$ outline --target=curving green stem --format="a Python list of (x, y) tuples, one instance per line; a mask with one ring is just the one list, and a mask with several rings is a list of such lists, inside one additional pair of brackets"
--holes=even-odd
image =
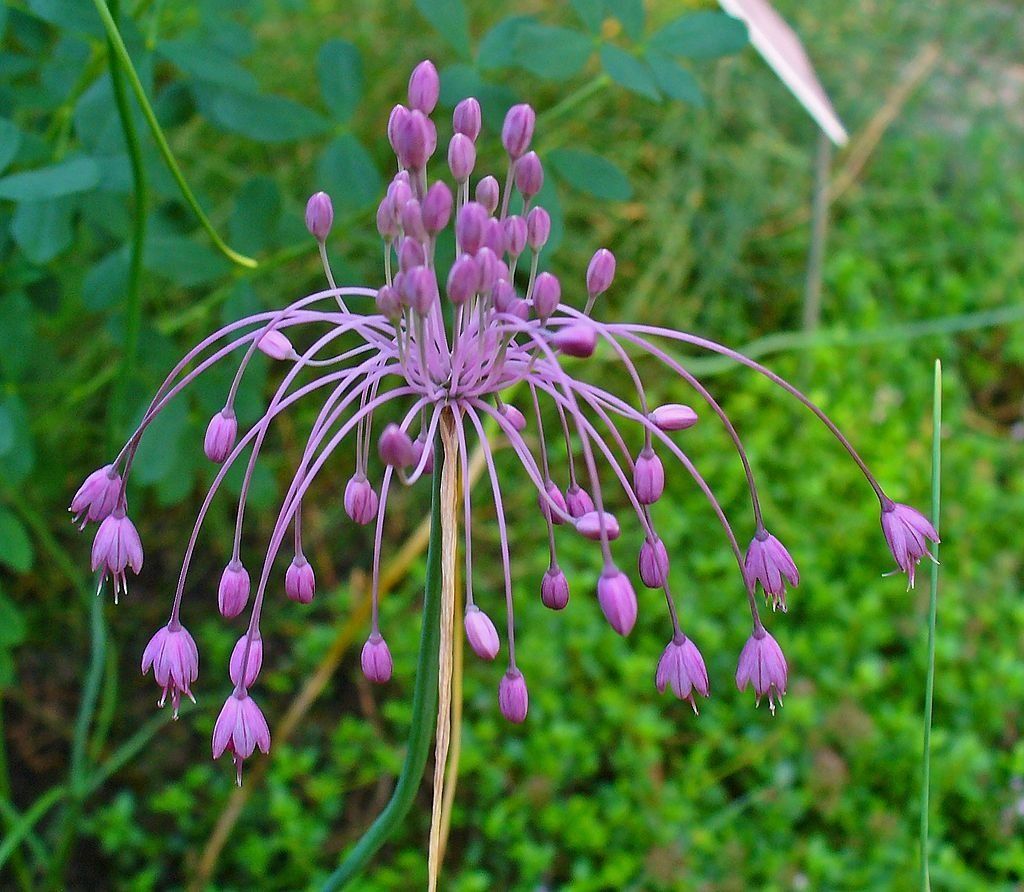
[(185, 200), (194, 212), (201, 226), (207, 233), (218, 250), (233, 263), (249, 268), (257, 267), (257, 261), (235, 251), (226, 244), (217, 232), (201, 207), (185, 179), (165, 137), (140, 80), (116, 23), (105, 0), (92, 0), (104, 26), (111, 47), (125, 73), (160, 151)]
[[(441, 480), (444, 467), (457, 458), (445, 454), (444, 462), (436, 461), (433, 476), (432, 512), (420, 644), (412, 705), (413, 714), (403, 766), (391, 798), (379, 816), (325, 882), (323, 890), (339, 890), (356, 877), (366, 866), (373, 856), (395, 831), (410, 809), (424, 773), (432, 742), (437, 710), (438, 692), (440, 610), (442, 586), (442, 513)], [(435, 445), (435, 456), (441, 453), (440, 437)]]

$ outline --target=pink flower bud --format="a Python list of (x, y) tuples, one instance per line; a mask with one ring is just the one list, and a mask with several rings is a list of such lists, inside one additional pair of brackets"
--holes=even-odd
[(459, 102), (456, 106), (453, 113), (453, 128), (456, 133), (463, 134), (475, 142), (479, 135), (481, 128), (481, 108), (479, 102), (472, 96)]
[(175, 620), (173, 629), (170, 623), (158, 631), (147, 644), (142, 658), (141, 669), (144, 676), (152, 666), (156, 683), (163, 689), (158, 705), (163, 708), (169, 693), (172, 703), (173, 717), (177, 719), (182, 693), (195, 702), (190, 687), (198, 678), (199, 655), (194, 640), (187, 630)]
[(547, 242), (550, 236), (551, 222), (548, 212), (543, 207), (534, 207), (526, 217), (527, 231), (527, 243), (533, 252), (539, 252)]
[(588, 293), (590, 297), (594, 297), (606, 291), (610, 286), (614, 278), (616, 267), (615, 257), (609, 250), (601, 248), (593, 256), (588, 267), (586, 278)]
[(412, 308), (422, 315), (426, 315), (433, 306), (438, 297), (437, 284), (434, 272), (425, 266), (417, 266), (407, 271), (403, 288), (404, 296)]
[(559, 280), (549, 272), (542, 272), (537, 277), (534, 284), (533, 297), (533, 308), (541, 322), (545, 322), (555, 311), (560, 303), (561, 291)]
[(250, 589), (250, 580), (249, 575), (240, 561), (234, 559), (224, 568), (218, 590), (218, 604), (221, 614), (228, 619), (238, 616), (244, 609), (248, 600)]
[(476, 150), (475, 145), (469, 137), (461, 133), (456, 133), (450, 141), (448, 151), (448, 165), (454, 179), (459, 183), (466, 182), (472, 173), (476, 162)]
[[(563, 513), (567, 513), (565, 502), (561, 490), (550, 480), (545, 484), (546, 499), (544, 494), (538, 493), (538, 503), (542, 514), (549, 516), (552, 523), (559, 526), (565, 522), (562, 515), (555, 513), (555, 508)], [(554, 508), (551, 507), (553, 502)]]
[(486, 246), (480, 246), (476, 252), (475, 261), (478, 268), (480, 291), (484, 293), (491, 291), (498, 280), (501, 271), (499, 266), (500, 262), (494, 251)]
[(507, 280), (499, 279), (495, 284), (492, 290), (492, 297), (495, 310), (499, 313), (511, 313), (514, 306), (519, 300), (514, 287)]
[(492, 217), (485, 223), (482, 245), (491, 249), (499, 260), (506, 250), (506, 242), (504, 228), (500, 221)]
[(434, 464), (434, 454), (433, 445), (425, 442), (425, 433), (421, 432), (419, 436), (413, 441), (414, 457), (414, 465), (418, 466), (422, 458), (425, 450), (426, 452), (426, 460), (423, 465), (423, 473), (428, 475), (433, 472)]
[(380, 458), (385, 464), (401, 468), (413, 464), (415, 455), (411, 437), (395, 423), (391, 423), (386, 426), (379, 439), (378, 447)]
[(299, 603), (307, 604), (312, 601), (315, 591), (315, 575), (312, 567), (305, 557), (300, 554), (294, 557), (286, 572), (285, 583), (285, 590), (288, 598)]
[(376, 299), (376, 305), (379, 312), (384, 316), (392, 321), (396, 321), (401, 318), (402, 308), (401, 297), (397, 291), (391, 286), (384, 285), (379, 289)]
[(515, 170), (515, 179), (517, 188), (524, 198), (529, 199), (539, 193), (543, 185), (544, 180), (543, 167), (536, 153), (531, 151), (518, 160)]
[(655, 680), (658, 691), (663, 694), (669, 686), (676, 698), (689, 701), (696, 714), (698, 710), (693, 695), (694, 690), (705, 698), (710, 697), (710, 689), (706, 667), (702, 656), (694, 643), (680, 633), (665, 649), (658, 663)]
[(237, 771), (237, 784), (241, 786), (243, 760), (252, 755), (257, 747), (264, 753), (268, 753), (270, 746), (270, 732), (265, 718), (255, 701), (243, 691), (236, 691), (228, 697), (216, 721), (212, 737), (212, 752), (215, 759), (219, 758), (224, 752), (231, 752)]
[(520, 670), (511, 667), (503, 676), (499, 685), (499, 707), (504, 717), (509, 721), (515, 723), (521, 723), (525, 720), (528, 710), (528, 692), (525, 680)]
[(506, 419), (516, 432), (521, 432), (526, 428), (527, 424), (525, 417), (521, 411), (516, 406), (505, 403), (501, 411)]
[(419, 170), (423, 168), (430, 155), (430, 145), (432, 126), (424, 114), (418, 110), (412, 110), (403, 117), (398, 125), (396, 135), (397, 144), (395, 148), (397, 157), (402, 166), (411, 170)]
[(558, 566), (552, 566), (546, 572), (541, 582), (541, 601), (547, 607), (554, 610), (561, 610), (565, 608), (569, 599), (569, 587), (567, 579), (563, 571)]
[(320, 242), (325, 241), (332, 227), (334, 214), (331, 199), (327, 193), (321, 191), (315, 193), (308, 199), (305, 212), (305, 220), (306, 228), (315, 239)]
[(376, 217), (376, 223), (378, 231), (381, 236), (385, 241), (390, 242), (394, 239), (398, 232), (398, 228), (396, 220), (396, 213), (392, 202), (389, 196), (385, 195), (378, 206)]
[(291, 343), (285, 335), (276, 329), (272, 329), (264, 334), (258, 342), (258, 349), (269, 357), (280, 361), (297, 359), (297, 355), (293, 348)]
[(635, 624), (638, 609), (636, 596), (628, 577), (615, 567), (610, 567), (603, 572), (598, 582), (598, 597), (601, 608), (608, 622), (617, 633), (623, 636), (628, 635)]
[(399, 267), (401, 271), (406, 272), (416, 267), (422, 266), (425, 262), (425, 256), (422, 243), (416, 239), (410, 236), (406, 236), (401, 241), (398, 254), (399, 260)]
[(592, 499), (587, 491), (574, 484), (569, 487), (566, 492), (565, 497), (568, 512), (574, 519), (578, 519), (584, 515), (594, 511), (595, 507)]
[(402, 228), (406, 236), (414, 239), (419, 242), (425, 241), (427, 235), (422, 216), (420, 203), (415, 199), (410, 199), (400, 208), (400, 216)]
[(500, 187), (496, 178), (492, 176), (486, 176), (478, 182), (475, 195), (478, 203), (483, 206), (488, 214), (494, 213), (498, 206), (500, 194)]
[(669, 432), (685, 430), (695, 425), (698, 419), (697, 413), (688, 406), (677, 404), (666, 404), (656, 408), (649, 416), (651, 421), (662, 431)]
[(744, 691), (748, 684), (753, 684), (757, 706), (766, 694), (769, 699), (769, 708), (774, 715), (776, 697), (780, 705), (787, 686), (788, 668), (784, 654), (775, 639), (760, 626), (750, 637), (742, 650), (739, 658), (736, 676), (736, 683), (739, 690)]
[(394, 106), (390, 114), (387, 129), (387, 134), (389, 142), (396, 155), (399, 155), (399, 131), (409, 114), (409, 109), (400, 104)]
[[(236, 643), (231, 654), (229, 664), (229, 675), (232, 682), (247, 687), (251, 686), (258, 676), (262, 666), (263, 656), (263, 642), (258, 630), (249, 644), (248, 634), (243, 634)], [(246, 659), (247, 644), (248, 646), (248, 658)], [(243, 659), (245, 663), (243, 679)]]
[(453, 199), (451, 191), (445, 183), (437, 180), (427, 191), (422, 203), (422, 222), (427, 232), (432, 235), (436, 235), (448, 225), (452, 213)]
[(469, 254), (476, 254), (482, 244), (486, 224), (489, 217), (488, 211), (479, 202), (468, 202), (458, 212), (456, 222), (456, 234), (461, 250)]
[[(579, 533), (586, 538), (595, 541), (599, 541), (601, 537), (601, 525), (602, 513), (597, 511), (591, 511), (576, 519), (576, 528)], [(614, 515), (604, 511), (603, 518), (606, 538), (610, 541), (617, 539), (620, 534), (619, 524)]]
[(467, 609), (464, 622), (467, 639), (475, 653), (482, 659), (490, 661), (494, 659), (500, 648), (500, 643), (498, 633), (491, 619), (475, 605), (470, 605)]
[(638, 559), (638, 569), (640, 577), (645, 586), (654, 589), (662, 588), (668, 579), (669, 559), (666, 547), (662, 539), (658, 538), (654, 543), (646, 539), (640, 549)]
[(395, 222), (397, 225), (400, 221), (400, 211), (407, 201), (411, 200), (413, 196), (407, 171), (399, 171), (395, 176), (389, 185), (386, 196), (390, 199), (395, 216)]
[(355, 522), (362, 525), (366, 525), (372, 522), (377, 517), (378, 501), (378, 495), (364, 475), (356, 474), (347, 482), (344, 495), (344, 507), (347, 515)]
[(464, 304), (479, 290), (479, 268), (471, 255), (464, 254), (459, 257), (452, 266), (447, 283), (447, 294), (452, 303), (457, 306)]
[(379, 633), (375, 632), (369, 636), (362, 649), (361, 656), (361, 668), (366, 678), (372, 682), (379, 684), (387, 683), (391, 679), (393, 670), (393, 661), (387, 644)]
[(433, 111), (438, 102), (440, 86), (439, 76), (436, 68), (430, 60), (424, 60), (415, 67), (410, 77), (408, 88), (409, 105), (427, 115)]
[(504, 229), (506, 248), (509, 254), (514, 258), (518, 257), (525, 248), (527, 237), (527, 226), (526, 221), (522, 216), (514, 215), (506, 218), (503, 223)]
[(529, 147), (533, 134), (536, 118), (533, 108), (527, 104), (518, 104), (509, 109), (506, 115), (502, 130), (502, 143), (512, 160), (518, 159), (526, 152)]
[(232, 409), (226, 408), (212, 416), (207, 428), (204, 441), (204, 452), (209, 460), (219, 464), (223, 462), (231, 452), (234, 446), (237, 434), (237, 420)]
[(654, 451), (648, 447), (640, 453), (634, 465), (634, 488), (637, 499), (642, 505), (651, 505), (658, 501), (663, 493), (665, 482), (664, 468), (660, 459)]
[(112, 464), (108, 464), (90, 474), (82, 484), (71, 501), (69, 510), (72, 514), (72, 520), (82, 528), (89, 522), (101, 522), (112, 513), (115, 508), (122, 484), (122, 479)]
[(589, 358), (593, 353), (596, 346), (596, 333), (593, 326), (580, 322), (568, 325), (558, 329), (551, 339), (554, 347), (566, 355), (579, 358)]

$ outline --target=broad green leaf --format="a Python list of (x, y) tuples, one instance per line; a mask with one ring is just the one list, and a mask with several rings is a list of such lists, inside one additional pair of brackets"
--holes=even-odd
[(223, 128), (257, 141), (268, 143), (290, 142), (321, 134), (329, 128), (329, 123), (320, 115), (304, 106), (283, 97), (240, 93), (235, 91), (223, 90), (215, 93), (212, 100), (204, 109), (212, 120)]
[(111, 252), (90, 267), (83, 280), (82, 287), (82, 298), (84, 306), (88, 309), (94, 311), (102, 310), (115, 305), (121, 301), (127, 293), (129, 260), (127, 248), (121, 247)]
[(590, 36), (577, 31), (562, 27), (534, 24), (525, 26), (518, 33), (515, 65), (538, 76), (551, 79), (564, 79), (576, 74), (586, 63), (593, 50), (593, 43)]
[(16, 173), (0, 178), (0, 198), (23, 202), (39, 202), (87, 191), (95, 188), (99, 180), (99, 169), (93, 158), (77, 157), (38, 169)]
[(649, 52), (646, 58), (661, 90), (670, 98), (691, 104), (698, 107), (703, 107), (705, 103), (704, 98), (697, 81), (691, 73), (666, 56), (656, 52)]
[(643, 0), (605, 0), (605, 6), (612, 16), (621, 23), (628, 36), (634, 40), (641, 40), (644, 31), (645, 17)]
[(158, 52), (183, 72), (196, 79), (244, 93), (258, 93), (259, 89), (256, 78), (247, 70), (238, 64), (233, 59), (217, 48), (192, 38), (182, 38), (162, 41), (158, 44)]
[(619, 47), (607, 44), (601, 47), (600, 55), (603, 68), (615, 82), (638, 94), (657, 101), (661, 98), (654, 75), (645, 62)]
[(72, 240), (72, 218), (77, 201), (72, 197), (62, 197), (47, 201), (19, 203), (12, 219), (11, 232), (15, 241), (30, 261), (41, 265), (47, 263), (67, 248)]
[(738, 20), (720, 12), (703, 11), (684, 15), (668, 23), (652, 36), (649, 46), (653, 50), (671, 55), (699, 59), (709, 59), (738, 52), (747, 45), (747, 33), (745, 25)]
[[(477, 63), (481, 71), (515, 66), (517, 62), (520, 32), (525, 28), (537, 26), (538, 21), (530, 16), (513, 16), (500, 21), (491, 28), (479, 42), (477, 53)], [(468, 68), (472, 70), (470, 66), (457, 66)]]
[(571, 5), (581, 21), (588, 30), (596, 34), (600, 32), (605, 16), (605, 5), (604, 0), (571, 0)]
[(33, 470), (35, 462), (35, 451), (30, 429), (28, 416), (23, 403), (17, 396), (0, 397), (0, 415), (5, 416), (8, 429), (12, 432), (13, 442), (6, 451), (0, 451), (0, 478), (13, 485), (20, 483)]
[(26, 623), (22, 612), (4, 593), (0, 592), (0, 647), (7, 648), (20, 644), (24, 639), (26, 631)]
[(21, 132), (14, 123), (4, 118), (0, 118), (0, 173), (9, 165), (16, 155), (21, 143)]
[(0, 508), (0, 562), (19, 573), (24, 573), (31, 569), (34, 559), (34, 553), (31, 541), (25, 528), (16, 515), (6, 509)]
[(147, 240), (143, 256), (145, 269), (163, 276), (183, 287), (190, 287), (215, 281), (228, 271), (228, 262), (211, 249), (187, 237), (178, 235), (155, 235)]
[(28, 6), (34, 15), (52, 24), (65, 29), (82, 32), (101, 39), (105, 34), (101, 20), (92, 2), (84, 2), (84, 0), (29, 0)]
[(55, 44), (42, 64), (39, 71), (40, 82), (51, 98), (53, 108), (58, 107), (73, 90), (90, 58), (90, 44), (84, 39), (76, 35), (63, 35)]
[(239, 190), (229, 224), (230, 243), (237, 249), (247, 254), (257, 254), (271, 247), (275, 237), (277, 225), (281, 212), (281, 196), (276, 183), (268, 177), (256, 177), (246, 182)]
[(467, 12), (461, 0), (416, 0), (416, 8), (438, 32), (461, 55), (467, 58), (470, 54), (470, 41)]
[(343, 134), (331, 142), (325, 150), (318, 165), (318, 187), (329, 193), (336, 208), (350, 212), (360, 210), (380, 200), (383, 182), (370, 155), (357, 139), (351, 134)]
[(336, 39), (327, 42), (321, 47), (317, 60), (317, 70), (322, 98), (325, 104), (339, 121), (347, 121), (355, 111), (361, 97), (364, 83), (361, 57), (357, 48), (347, 41)]
[(572, 149), (559, 149), (548, 153), (548, 160), (558, 175), (571, 186), (594, 197), (612, 200), (626, 200), (632, 196), (632, 188), (627, 178), (616, 165), (597, 155), (587, 151)]

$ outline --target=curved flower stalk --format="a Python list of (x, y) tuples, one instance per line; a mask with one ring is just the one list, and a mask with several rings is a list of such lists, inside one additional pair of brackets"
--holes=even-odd
[[(229, 469), (247, 454), (232, 545), (218, 592), (218, 607), (227, 618), (249, 611), (247, 628), (232, 653), (228, 674), (233, 686), (214, 731), (213, 755), (231, 752), (240, 776), (243, 759), (270, 746), (268, 725), (252, 694), (266, 652), (259, 625), (268, 591), (305, 605), (315, 598), (315, 574), (302, 545), (302, 507), (326, 462), (341, 456), (354, 459), (342, 504), (353, 523), (374, 525), (371, 623), (361, 662), (370, 681), (386, 683), (394, 669), (378, 610), (378, 583), (385, 519), (394, 485), (411, 486), (433, 471), (435, 444), (442, 420), (453, 428), (464, 480), (471, 440), (481, 445), (496, 514), (505, 612), (473, 591), (473, 511), (468, 489), (463, 494), (465, 632), (471, 648), (483, 660), (502, 660), (506, 668), (495, 699), (507, 720), (522, 723), (530, 711), (527, 680), (518, 662), (510, 548), (513, 537), (504, 509), (508, 480), (500, 475), (484, 424), (495, 423), (523, 472), (514, 485), (532, 487), (547, 534), (549, 565), (537, 588), (544, 605), (560, 611), (570, 602), (569, 583), (558, 561), (558, 539), (576, 534), (594, 542), (601, 565), (591, 595), (616, 633), (629, 635), (641, 605), (615, 542), (624, 523), (634, 523), (644, 535), (639, 555), (626, 556), (644, 586), (663, 593), (669, 644), (657, 664), (655, 685), (694, 705), (711, 691), (702, 654), (686, 632), (671, 587), (671, 557), (659, 533), (657, 518), (667, 478), (682, 469), (707, 501), (734, 556), (752, 627), (735, 679), (741, 690), (752, 682), (758, 702), (766, 694), (772, 709), (785, 693), (788, 669), (782, 650), (763, 625), (756, 597), (758, 587), (772, 607), (786, 609), (786, 590), (800, 581), (796, 563), (763, 519), (755, 477), (738, 433), (719, 403), (667, 348), (676, 341), (726, 355), (768, 377), (814, 413), (841, 442), (880, 501), (883, 533), (898, 567), (913, 585), (915, 568), (938, 536), (921, 514), (888, 498), (857, 452), (832, 421), (797, 388), (754, 361), (697, 334), (638, 324), (602, 322), (595, 315), (601, 296), (614, 284), (615, 256), (605, 248), (595, 253), (578, 299), (564, 299), (560, 280), (538, 267), (550, 230), (550, 217), (534, 200), (543, 183), (543, 165), (531, 148), (536, 113), (526, 104), (509, 109), (500, 137), (508, 160), (501, 177), (475, 175), (481, 106), (471, 97), (457, 104), (446, 155), (451, 184), (427, 175), (439, 141), (431, 115), (438, 100), (438, 75), (431, 62), (423, 62), (410, 78), (409, 105), (394, 106), (387, 131), (399, 165), (375, 216), (383, 247), (383, 279), (372, 286), (336, 286), (325, 246), (334, 220), (330, 198), (319, 192), (309, 200), (305, 223), (317, 243), (329, 287), (274, 311), (252, 315), (217, 330), (185, 355), (160, 387), (137, 429), (114, 460), (89, 476), (71, 503), (76, 521), (100, 523), (92, 561), (114, 579), (115, 596), (125, 586), (126, 570), (142, 568), (142, 545), (127, 513), (126, 488), (141, 437), (166, 405), (212, 365), (241, 355), (223, 409), (211, 419), (203, 444), (208, 458), (220, 464), (189, 537), (168, 622), (154, 637), (143, 661), (176, 709), (182, 694), (191, 697), (198, 673), (198, 653), (182, 623), (185, 581), (206, 515)], [(651, 405), (637, 362), (653, 362), (694, 390), (732, 441), (750, 491), (752, 539), (744, 552), (718, 500), (683, 447), (685, 431), (699, 421), (689, 405)], [(242, 559), (241, 544), (249, 486), (270, 425), (296, 403), (314, 400), (320, 406), (258, 566)], [(285, 372), (262, 417), (243, 432), (233, 409), (239, 383), (257, 350), (280, 362)], [(599, 349), (621, 363), (632, 385), (620, 395), (587, 378), (588, 359)], [(439, 233), (454, 227), (455, 257), (440, 257)], [(283, 549), (290, 560), (287, 572), (274, 569)], [(521, 407), (506, 401), (513, 388), (525, 401)]]

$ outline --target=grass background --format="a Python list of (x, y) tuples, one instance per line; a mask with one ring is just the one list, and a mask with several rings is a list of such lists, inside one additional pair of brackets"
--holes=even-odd
[[(536, 597), (545, 558), (533, 498), (509, 486), (521, 661), (532, 692), (529, 721), (510, 728), (495, 709), (500, 667), (467, 660), (462, 765), (445, 870), (445, 889), (907, 889), (915, 880), (927, 593), (879, 576), (890, 565), (869, 488), (814, 418), (750, 373), (697, 362), (746, 441), (762, 484), (766, 521), (795, 554), (804, 582), (770, 626), (791, 659), (791, 694), (775, 719), (732, 686), (735, 659), (749, 630), (741, 590), (711, 513), (680, 473), (655, 511), (670, 550), (684, 622), (707, 659), (713, 694), (699, 715), (653, 690), (653, 670), (669, 631), (657, 598), (642, 592), (640, 621), (628, 641), (608, 630), (588, 592), (598, 566), (592, 549), (565, 538), (562, 549), (575, 594), (568, 610), (552, 615)], [(1024, 75), (1017, 52), (1024, 28), (1014, 4), (778, 2), (799, 30), (851, 134), (863, 134), (922, 48), (935, 43), (941, 55), (833, 208), (823, 280), (823, 336), (772, 353), (769, 364), (804, 387), (850, 435), (894, 498), (927, 506), (932, 360), (944, 360), (944, 519), (933, 748), (933, 886), (943, 889), (1019, 889), (1024, 873), (1024, 779), (1021, 566), (1024, 327), (969, 327), (981, 312), (1021, 308)], [(214, 511), (188, 586), (189, 625), (203, 652), (198, 702), (85, 797), (70, 834), (63, 799), (43, 816), (0, 880), (6, 886), (54, 882), (53, 853), (69, 840), (65, 885), (76, 888), (302, 888), (316, 885), (384, 803), (401, 759), (418, 634), (419, 560), (383, 604), (382, 621), (397, 665), (391, 686), (371, 690), (358, 672), (357, 646), (341, 652), (337, 638), (360, 595), (351, 573), (367, 567), (368, 535), (344, 521), (339, 495), (349, 470), (343, 459), (321, 485), (304, 525), (320, 588), (311, 608), (275, 601), (266, 611), (267, 656), (259, 693), (277, 740), (270, 757), (253, 759), (243, 798), (234, 793), (231, 767), (209, 761), (208, 736), (227, 684), (224, 666), (237, 633), (216, 615), (214, 587), (230, 543), (231, 499)], [(587, 147), (619, 165), (633, 186), (628, 201), (602, 201), (563, 187), (565, 237), (549, 263), (571, 294), (598, 245), (615, 249), (620, 270), (601, 317), (669, 324), (737, 345), (800, 328), (809, 230), (802, 218), (812, 190), (815, 129), (751, 49), (694, 67), (707, 107), (652, 103), (615, 86), (602, 87), (542, 125), (537, 150)], [(4, 459), (5, 545), (4, 823), (8, 833), (45, 791), (64, 783), (90, 648), (87, 540), (69, 530), (63, 510), (79, 479), (103, 460), (104, 420), (123, 341), (122, 302), (88, 298), (87, 274), (129, 228), (125, 198), (77, 209), (70, 243), (53, 258), (34, 264), (8, 238), (3, 247), (4, 392), (14, 445)], [(247, 307), (279, 306), (319, 283), (315, 253), (302, 243), (301, 210), (326, 143), (344, 130), (359, 136), (382, 175), (390, 168), (383, 124), (419, 58), (452, 64), (456, 54), (407, 3), (262, 2), (237, 15), (220, 3), (187, 3), (160, 11), (160, 40), (210, 20), (233, 22), (261, 89), (319, 108), (314, 59), (325, 38), (345, 37), (361, 51), (365, 94), (343, 130), (277, 145), (225, 131), (175, 92), (185, 78), (158, 58), (153, 91), (185, 173), (233, 244), (276, 259), (252, 276), (229, 270), (209, 253), (153, 157), (155, 238), (183, 233), (198, 250), (187, 256), (155, 249), (143, 280), (142, 358), (131, 392), (138, 402), (190, 343)], [(184, 402), (140, 463), (131, 508), (147, 549), (147, 566), (118, 610), (106, 605), (100, 704), (85, 753), (88, 766), (102, 766), (153, 714), (154, 685), (137, 677), (137, 657), (169, 606), (181, 550), (210, 470), (201, 463), (201, 429), (222, 398), (226, 379), (215, 377)], [(45, 95), (82, 73), (62, 28), (38, 19), (38, 4), (9, 4), (40, 25), (36, 47), (8, 34), (8, 48), (37, 68), (5, 71), (4, 114), (40, 134), (57, 118)], [(423, 886), (429, 789), (358, 888), (392, 891)], [(693, 458), (717, 490), (742, 539), (751, 531), (741, 472), (725, 436), (710, 422), (685, 434)], [(339, 279), (376, 284), (381, 276), (372, 212), (335, 193), (346, 214), (331, 242)], [(271, 527), (271, 508), (304, 436), (302, 414), (281, 428), (260, 478), (244, 546), (254, 562)], [(589, 83), (599, 69), (595, 60), (564, 84), (514, 71), (504, 81), (544, 112)], [(574, 25), (572, 11), (536, 3), (469, 4), (473, 40), (509, 14), (533, 13), (547, 24)], [(478, 600), (497, 614), (500, 594), (495, 527), (480, 499)], [(341, 654), (322, 691), (285, 742), (278, 723), (325, 658)], [(388, 525), (387, 548), (396, 552), (425, 510), (428, 486), (400, 495)], [(241, 199), (256, 176), (270, 180), (281, 203), (269, 236)], [(688, 393), (650, 366), (645, 381), (660, 400), (689, 400)], [(239, 413), (249, 421), (277, 372), (261, 368)], [(958, 316), (960, 332), (909, 337), (915, 322)], [(652, 29), (696, 4), (646, 2)], [(228, 808), (238, 811), (225, 845), (212, 857), (210, 835)], [(94, 119), (78, 106), (66, 137), (73, 146)], [(626, 535), (619, 553), (625, 567), (637, 542)], [(182, 283), (167, 266), (193, 270), (196, 283)], [(100, 59), (101, 41), (79, 39)]]

